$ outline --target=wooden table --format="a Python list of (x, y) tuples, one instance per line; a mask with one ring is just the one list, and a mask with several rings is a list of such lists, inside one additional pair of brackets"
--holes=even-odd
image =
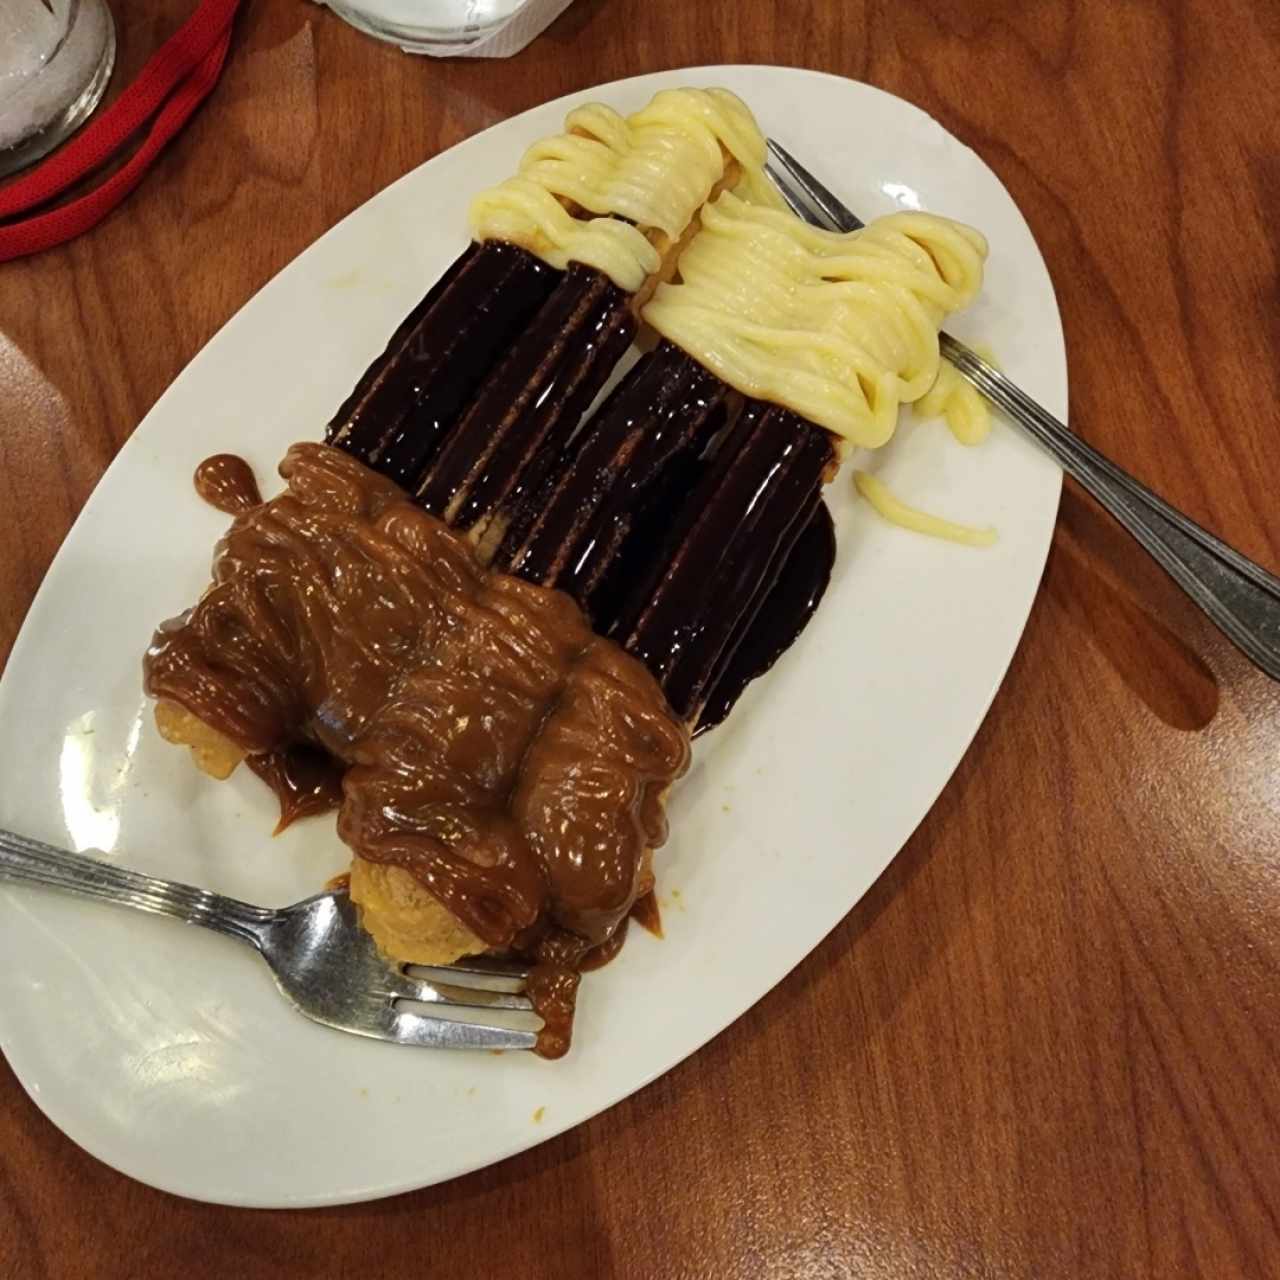
[[(929, 817), (869, 895), (791, 977), (695, 1058), (595, 1121), (493, 1169), (388, 1202), (310, 1213), (251, 1213), (183, 1203), (100, 1166), (53, 1129), (0, 1064), (0, 1275), (6, 1277), (349, 1276), (836, 1277), (1280, 1276), (1280, 689), (1252, 670), (1090, 503), (1068, 487), (1041, 597), (985, 727)], [(515, 62), (412, 61), (299, 0), (255, 0), (242, 18), (223, 85), (122, 211), (70, 247), (0, 269), (0, 661), (58, 545), (107, 463), (167, 384), (248, 297), (335, 221), (425, 158), (512, 113), (596, 81), (692, 63), (771, 62), (811, 66), (870, 81), (918, 103), (975, 148), (1015, 194), (1044, 250), (1058, 291), (1071, 357), (1072, 424), (1185, 509), (1273, 568), (1279, 566), (1280, 324), (1276, 279), (1280, 250), (1280, 12), (1271, 0), (1166, 0), (1166, 4), (1024, 5), (1007, 1), (581, 0)], [(116, 0), (127, 77), (191, 6), (183, 0)]]

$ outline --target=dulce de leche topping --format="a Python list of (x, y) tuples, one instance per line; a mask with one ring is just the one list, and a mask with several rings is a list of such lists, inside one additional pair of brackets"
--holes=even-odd
[(231, 454), (218, 454), (204, 460), (196, 469), (194, 483), (197, 493), (207, 502), (220, 511), (233, 516), (261, 504), (262, 498), (253, 471), (242, 457)]
[(254, 755), (308, 742), (347, 764), (338, 831), (360, 858), (406, 868), (453, 914), (492, 947), (507, 947), (553, 926), (593, 945), (608, 939), (644, 889), (645, 853), (666, 839), (662, 795), (689, 764), (688, 734), (644, 665), (593, 632), (569, 596), (482, 568), (467, 540), (410, 503), (403, 491), (338, 448), (304, 442), (291, 448), (279, 469), (288, 486), (278, 497), (240, 511), (215, 553), (212, 584), (196, 607), (158, 630), (144, 662), (147, 692), (183, 708)]

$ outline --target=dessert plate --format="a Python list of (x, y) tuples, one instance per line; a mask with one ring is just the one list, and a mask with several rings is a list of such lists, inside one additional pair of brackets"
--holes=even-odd
[[(418, 1051), (337, 1034), (294, 1015), (250, 951), (202, 931), (22, 888), (0, 889), (0, 1045), (37, 1106), (77, 1144), (131, 1177), (187, 1197), (256, 1207), (344, 1203), (417, 1188), (482, 1166), (544, 1141), (637, 1090), (703, 1045), (795, 967), (869, 888), (926, 813), (972, 739), (1008, 666), (1038, 587), (1058, 506), (1060, 471), (1011, 428), (998, 423), (986, 446), (964, 450), (938, 425), (907, 418), (899, 436), (871, 465), (912, 502), (956, 519), (995, 524), (1001, 541), (984, 551), (934, 541), (883, 523), (853, 495), (848, 468), (828, 490), (841, 546), (829, 595), (800, 642), (744, 696), (728, 723), (697, 742), (693, 769), (671, 797), (671, 840), (657, 861), (666, 939), (635, 930), (617, 961), (584, 979), (573, 1051), (565, 1060)], [(140, 685), (140, 659), (154, 626), (199, 595), (224, 518), (198, 501), (190, 485), (193, 467), (211, 452), (242, 452), (272, 493), (273, 467), (293, 440), (313, 439), (398, 322), (463, 245), (469, 195), (511, 173), (526, 144), (558, 129), (568, 108), (594, 98), (632, 112), (663, 86), (724, 85), (743, 95), (763, 124), (864, 216), (922, 206), (980, 226), (992, 245), (984, 297), (953, 325), (958, 337), (990, 344), (1009, 373), (1053, 412), (1066, 418), (1066, 358), (1052, 285), (1031, 233), (1005, 188), (978, 157), (917, 108), (864, 84), (789, 68), (716, 66), (644, 76), (577, 93), (508, 121), (424, 164), (345, 219), (284, 270), (233, 318), (160, 398), (93, 493), (42, 586), (0, 683), (0, 826), (271, 906), (308, 896), (348, 862), (330, 819), (307, 820), (272, 840), (273, 799), (246, 769), (219, 785), (157, 737)]]

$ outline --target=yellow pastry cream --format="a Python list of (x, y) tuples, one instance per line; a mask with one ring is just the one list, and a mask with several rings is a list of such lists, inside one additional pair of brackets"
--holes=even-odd
[[(990, 431), (990, 414), (984, 400), (940, 357), (938, 332), (946, 316), (969, 305), (981, 287), (987, 244), (980, 232), (952, 220), (921, 212), (894, 213), (850, 234), (815, 229), (790, 213), (752, 203), (728, 192), (702, 210), (700, 231), (679, 257), (677, 282), (661, 284), (641, 314), (648, 324), (744, 395), (781, 404), (854, 446), (873, 448), (886, 444), (896, 428), (900, 406), (912, 403), (923, 416), (942, 416), (960, 443), (979, 443)], [(858, 475), (858, 489), (884, 518), (919, 531), (979, 546), (994, 540), (991, 531), (966, 529), (906, 507), (875, 478)]]
[(753, 200), (772, 201), (764, 175), (765, 139), (746, 105), (729, 90), (681, 88), (660, 91), (643, 110), (625, 117), (603, 104), (589, 104), (568, 113), (564, 133), (535, 143), (522, 158), (517, 175), (473, 199), (469, 218), (472, 237), (478, 241), (498, 239), (519, 245), (561, 270), (572, 260), (597, 268), (627, 292), (636, 292), (661, 265), (664, 248), (680, 238), (711, 195), (730, 177)]
[(980, 233), (960, 223), (925, 213), (896, 213), (877, 220), (861, 230), (843, 235), (814, 228), (785, 212), (754, 205), (728, 192), (702, 211), (702, 229), (678, 260), (679, 282), (660, 285), (642, 314), (648, 324), (743, 394), (783, 405), (855, 446), (880, 447), (893, 435), (900, 405), (920, 400), (936, 385), (941, 365), (937, 333), (945, 316), (970, 304), (980, 288), (987, 245)]
[(868, 501), (876, 512), (891, 523), (931, 536), (966, 545), (983, 547), (992, 545), (998, 540), (995, 530), (988, 527), (980, 528), (954, 522), (914, 508), (901, 501), (881, 480), (866, 471), (854, 471), (854, 484), (859, 494)]

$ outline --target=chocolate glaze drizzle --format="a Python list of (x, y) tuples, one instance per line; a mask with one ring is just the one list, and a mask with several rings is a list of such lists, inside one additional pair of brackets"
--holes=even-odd
[(836, 548), (834, 525), (825, 503), (819, 503), (790, 551), (776, 580), (767, 590), (757, 612), (711, 684), (696, 725), (695, 738), (724, 722), (749, 683), (766, 673), (791, 646), (813, 616), (829, 584)]
[(694, 722), (722, 657), (758, 611), (762, 587), (776, 576), (819, 500), (822, 478), (833, 457), (827, 434), (784, 409), (749, 400), (674, 523), (664, 553), (654, 558), (655, 570), (625, 604), (612, 633), (654, 672), (678, 715)]
[(571, 436), (585, 410), (631, 342), (637, 326), (626, 295), (600, 273), (574, 264), (510, 351), (483, 386), (416, 489), (421, 505), (460, 528), (471, 528), (505, 502), (538, 485), (539, 477)]
[(398, 328), (381, 357), (373, 362), (330, 424), (326, 439), (407, 488), (413, 488), (450, 431), (503, 356), (552, 294), (563, 275), (522, 249), (496, 241), (469, 248)]

